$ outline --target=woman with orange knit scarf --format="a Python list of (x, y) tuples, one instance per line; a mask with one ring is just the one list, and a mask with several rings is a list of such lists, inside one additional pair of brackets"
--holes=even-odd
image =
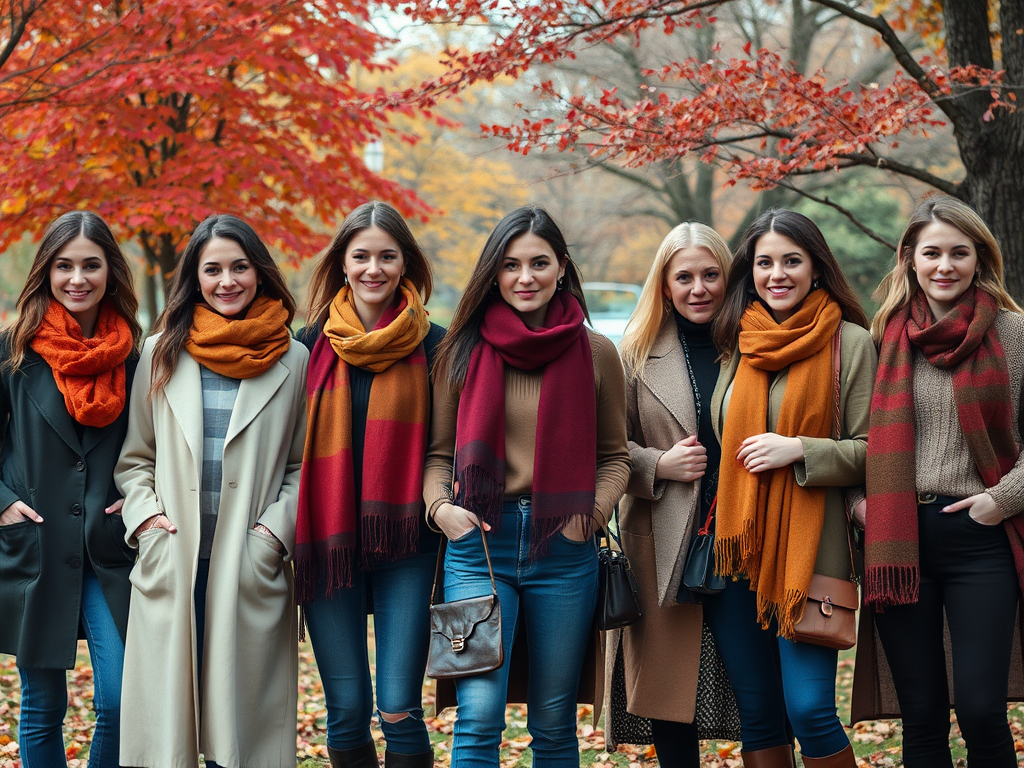
[(15, 655), (21, 679), (20, 756), (25, 768), (52, 768), (66, 764), (62, 725), (68, 706), (65, 670), (75, 667), (79, 637), (87, 639), (93, 668), (96, 724), (88, 759), (91, 768), (118, 767), (119, 707), (133, 552), (125, 545), (120, 499), (111, 477), (128, 423), (126, 404), (141, 336), (130, 269), (107, 225), (95, 213), (71, 212), (55, 220), (45, 233), (18, 301), (19, 318), (0, 338), (0, 424), (4, 425), (0, 481), (0, 652)]
[(294, 718), (297, 695), (297, 627), (290, 562), (294, 550), (296, 505), (305, 430), (305, 375), (308, 353), (303, 345), (290, 343), (289, 326), (295, 307), (281, 272), (252, 228), (232, 215), (208, 217), (193, 233), (173, 279), (157, 335), (146, 341), (136, 376), (128, 435), (114, 476), (125, 497), (124, 520), (140, 556), (132, 573), (132, 602), (126, 648), (120, 764), (148, 768), (196, 765), (202, 752), (208, 766), (295, 767), (296, 761)]
[[(862, 309), (817, 226), (792, 210), (767, 210), (749, 228), (734, 258), (723, 309), (715, 322), (717, 348), (731, 351), (711, 402), (712, 418), (722, 446), (716, 525), (716, 560), (720, 575), (741, 577), (704, 602), (704, 610), (737, 695), (744, 741), (743, 760), (748, 768), (793, 766), (792, 735), (798, 739), (806, 768), (853, 768), (856, 761), (835, 710), (836, 649), (794, 641), (794, 627), (802, 615), (813, 573), (844, 579), (851, 577), (851, 557), (841, 488), (863, 483), (869, 406), (876, 356)], [(838, 402), (833, 384), (833, 347), (837, 331), (841, 334)], [(839, 439), (833, 433), (834, 411), (839, 408)]]

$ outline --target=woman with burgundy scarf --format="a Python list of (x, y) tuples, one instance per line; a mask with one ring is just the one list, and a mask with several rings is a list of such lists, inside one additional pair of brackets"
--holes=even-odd
[(370, 729), (374, 700), (367, 650), (367, 613), (373, 613), (376, 658), (377, 708), (386, 742), (386, 768), (430, 768), (434, 757), (423, 716), (422, 689), (429, 635), (429, 603), (440, 537), (424, 525), (422, 487), (430, 406), (429, 366), (444, 329), (429, 322), (424, 305), (433, 289), (429, 265), (400, 213), (387, 203), (370, 202), (351, 212), (318, 262), (310, 284), (309, 325), (297, 337), (311, 349), (307, 382), (308, 422), (299, 499), (296, 545), (296, 595), (303, 608), (326, 697), (328, 754), (333, 768), (376, 768), (378, 760)]
[[(712, 422), (722, 441), (716, 520), (716, 560), (718, 573), (729, 578), (725, 590), (702, 601), (704, 613), (733, 684), (741, 721), (744, 765), (748, 768), (785, 768), (793, 766), (792, 736), (798, 739), (806, 768), (855, 768), (854, 755), (836, 712), (835, 690), (838, 650), (793, 640), (795, 624), (801, 619), (814, 573), (846, 580), (852, 576), (850, 541), (842, 487), (863, 484), (869, 407), (876, 358), (863, 311), (819, 229), (806, 217), (793, 211), (768, 209), (748, 228), (733, 261), (724, 306), (715, 322), (717, 348), (731, 351), (711, 401)], [(836, 334), (841, 333), (839, 361), (832, 356)], [(834, 365), (839, 365), (839, 393), (833, 391)], [(839, 436), (834, 433), (837, 407)]]
[(577, 689), (594, 615), (597, 587), (596, 527), (607, 522), (629, 479), (629, 454), (626, 440), (624, 375), (613, 344), (584, 326), (586, 311), (579, 274), (560, 230), (542, 207), (522, 207), (506, 215), (489, 236), (437, 355), (433, 414), (424, 486), (428, 517), (449, 539), (445, 562), (445, 599), (451, 601), (492, 592), (479, 526), (487, 533), (501, 609), (505, 663), (493, 672), (455, 680), (458, 709), (452, 753), (452, 768), (498, 766), (513, 639), (521, 624), (529, 647), (528, 720), (534, 763), (538, 768), (566, 768), (580, 764), (575, 730)]
[(0, 652), (15, 655), (22, 685), (18, 740), (24, 768), (55, 768), (66, 763), (62, 725), (68, 706), (66, 671), (75, 667), (79, 637), (87, 639), (93, 671), (96, 724), (89, 753), (90, 768), (118, 767), (121, 685), (130, 590), (129, 575), (135, 555), (124, 542), (125, 526), (120, 515), (121, 501), (111, 477), (128, 423), (126, 404), (142, 332), (136, 318), (137, 308), (130, 268), (106, 224), (94, 213), (73, 211), (58, 218), (46, 229), (18, 302), (19, 318), (0, 336), (0, 424), (4, 430), (0, 479)]
[(193, 232), (172, 281), (158, 333), (145, 343), (135, 380), (128, 433), (114, 477), (125, 498), (123, 517), (139, 555), (133, 572), (122, 706), (121, 765), (142, 768), (196, 766), (202, 752), (209, 767), (292, 768), (296, 765), (297, 625), (290, 560), (294, 552), (296, 510), (305, 427), (306, 348), (291, 342), (288, 326), (296, 309), (282, 274), (253, 228), (232, 215), (207, 217)]
[[(879, 347), (879, 366), (872, 406), (867, 463), (865, 603), (857, 658), (854, 705), (856, 719), (876, 711), (903, 718), (903, 758), (906, 768), (952, 767), (949, 745), (949, 708), (953, 700), (971, 768), (1008, 768), (1018, 764), (1006, 714), (1007, 699), (1022, 700), (1021, 647), (1014, 640), (1020, 590), (1024, 582), (1024, 461), (1021, 457), (1020, 419), (1024, 392), (1024, 316), (1004, 287), (1001, 249), (986, 225), (968, 205), (952, 197), (935, 197), (918, 206), (900, 240), (895, 267), (882, 282), (876, 295), (882, 304), (871, 328)], [(952, 681), (947, 680), (947, 647), (952, 655)], [(879, 672), (889, 669), (891, 681)]]

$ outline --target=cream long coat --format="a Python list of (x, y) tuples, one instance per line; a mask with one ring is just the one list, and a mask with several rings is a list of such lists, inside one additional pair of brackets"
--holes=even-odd
[(700, 483), (655, 481), (655, 469), (660, 456), (681, 439), (697, 433), (697, 416), (687, 369), (675, 322), (670, 315), (664, 322), (652, 348), (641, 377), (627, 371), (627, 432), (632, 467), (627, 492), (620, 503), (620, 525), (622, 545), (639, 584), (642, 615), (640, 621), (619, 631), (606, 634), (605, 707), (609, 720), (622, 716), (611, 697), (612, 686), (620, 684), (613, 674), (617, 651), (622, 646), (627, 712), (638, 717), (689, 723), (694, 720), (701, 657), (702, 611), (700, 604), (677, 604), (676, 599), (691, 538), (700, 524), (697, 520)]
[[(200, 496), (203, 441), (203, 401), (199, 364), (184, 350), (164, 391), (148, 399), (155, 336), (146, 342), (133, 386), (128, 432), (114, 478), (125, 499), (123, 513), (129, 544), (139, 547), (139, 558), (131, 573), (132, 591), (124, 667), (120, 764), (149, 768), (196, 768), (200, 751), (225, 768), (277, 768), (296, 765), (297, 621), (290, 561), (294, 546), (296, 509), (305, 430), (305, 381), (308, 350), (293, 342), (281, 360), (260, 376), (241, 381), (224, 444), (222, 498), (210, 562), (202, 681), (197, 681), (194, 594), (200, 534)], [(177, 526), (177, 534), (156, 529), (131, 536), (143, 521), (162, 512)], [(283, 559), (268, 539), (251, 529), (258, 522), (268, 527), (289, 551)]]

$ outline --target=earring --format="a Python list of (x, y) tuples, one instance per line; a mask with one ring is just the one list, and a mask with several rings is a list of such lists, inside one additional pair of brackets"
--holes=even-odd
[(496, 280), (491, 283), (488, 294), (492, 296), (497, 295), (499, 291), (499, 286)]
[(343, 286), (347, 286), (348, 284), (348, 278), (347, 273), (343, 273)]
[(814, 279), (812, 283), (812, 289), (816, 290), (817, 289), (819, 288), (820, 284), (818, 279)]
[(265, 284), (261, 282), (260, 282), (257, 287), (256, 296), (261, 296), (264, 294)]
[(557, 281), (557, 289), (559, 290), (563, 290), (564, 288), (563, 284), (564, 276), (563, 277), (559, 277)]
[(117, 295), (118, 288), (117, 284), (113, 285), (113, 291), (109, 291), (109, 284), (108, 287), (107, 296), (113, 296)]

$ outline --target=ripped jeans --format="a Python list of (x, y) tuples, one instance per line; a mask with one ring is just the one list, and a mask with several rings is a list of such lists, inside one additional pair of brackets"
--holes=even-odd
[(392, 714), (410, 714), (394, 723), (379, 717), (388, 751), (400, 754), (421, 754), (432, 750), (423, 717), (422, 692), (429, 637), (429, 604), (437, 555), (436, 550), (353, 574), (353, 586), (337, 590), (326, 598), (322, 584), (317, 586), (316, 599), (305, 607), (307, 627), (324, 688), (327, 708), (327, 745), (333, 749), (350, 750), (372, 741), (370, 726), (374, 701), (367, 647), (367, 613), (371, 605), (374, 617), (377, 711)]

